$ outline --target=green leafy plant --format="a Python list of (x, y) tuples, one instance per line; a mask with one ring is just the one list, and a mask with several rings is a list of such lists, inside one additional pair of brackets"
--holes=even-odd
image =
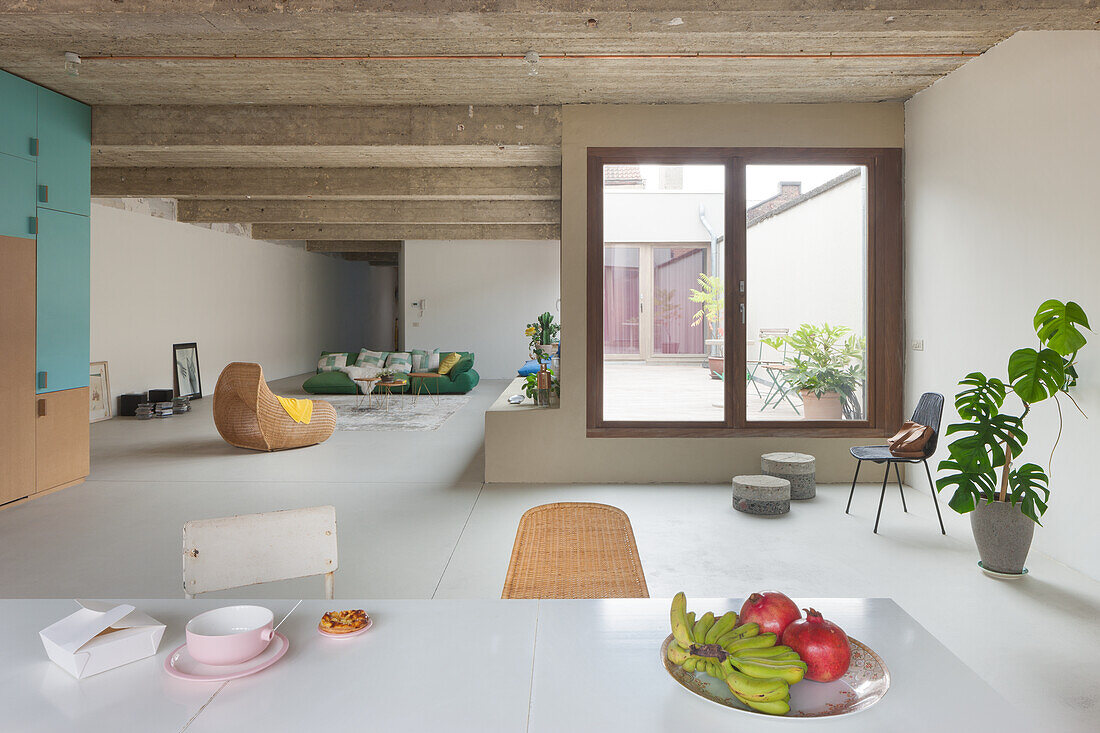
[(530, 345), (531, 351), (540, 362), (547, 357), (542, 347), (554, 343), (554, 339), (561, 331), (561, 325), (554, 322), (554, 318), (551, 313), (545, 312), (538, 316), (535, 322), (527, 324), (525, 335), (531, 338)]
[(785, 375), (795, 389), (810, 392), (819, 397), (827, 393), (840, 394), (844, 419), (862, 419), (862, 408), (859, 396), (866, 378), (865, 363), (865, 340), (853, 334), (851, 329), (845, 326), (830, 326), (827, 322), (820, 325), (805, 323), (789, 335), (762, 340), (771, 347), (779, 350), (785, 343), (794, 354), (786, 358), (786, 362), (791, 368)]
[[(1062, 431), (1062, 415), (1059, 394), (1064, 395), (1076, 406), (1068, 391), (1077, 381), (1076, 361), (1078, 352), (1088, 342), (1079, 327), (1091, 331), (1086, 314), (1077, 303), (1048, 300), (1040, 305), (1033, 320), (1039, 348), (1020, 348), (1010, 355), (1007, 366), (1008, 382), (977, 372), (969, 373), (958, 385), (963, 388), (955, 397), (955, 407), (962, 421), (948, 426), (944, 435), (959, 435), (948, 447), (949, 457), (939, 463), (939, 470), (949, 472), (936, 481), (937, 490), (954, 489), (948, 505), (958, 513), (973, 512), (980, 500), (1009, 502), (1039, 525), (1049, 500), (1049, 472), (1054, 452), (1052, 448), (1047, 471), (1033, 462), (1013, 467), (1013, 460), (1021, 455), (1029, 439), (1023, 425), (1034, 404), (1053, 398), (1058, 409), (1059, 426), (1056, 447)], [(1010, 392), (1021, 402), (1020, 415), (1001, 412)]]
[[(537, 372), (525, 376), (524, 391), (528, 398), (535, 400), (538, 391), (537, 380)], [(559, 379), (549, 367), (548, 370), (551, 375), (551, 383), (550, 390), (552, 394), (560, 396), (560, 384)]]
[(705, 322), (710, 326), (712, 333), (712, 338), (720, 338), (722, 334), (722, 314), (724, 303), (724, 285), (721, 277), (700, 273), (698, 280), (699, 289), (691, 289), (689, 293), (689, 301), (700, 304), (700, 309), (693, 315), (691, 325), (695, 327)]

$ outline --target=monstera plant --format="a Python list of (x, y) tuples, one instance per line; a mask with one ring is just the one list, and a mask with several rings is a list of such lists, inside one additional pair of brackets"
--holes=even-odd
[(1034, 531), (1049, 502), (1049, 462), (1046, 470), (1035, 462), (1019, 462), (1029, 441), (1024, 422), (1037, 404), (1053, 399), (1059, 418), (1058, 438), (1062, 430), (1061, 396), (1076, 405), (1069, 391), (1077, 382), (1077, 355), (1088, 341), (1080, 329), (1091, 330), (1085, 313), (1077, 303), (1049, 300), (1041, 304), (1032, 321), (1038, 341), (1037, 348), (1025, 347), (1012, 352), (1007, 365), (1007, 381), (978, 372), (969, 373), (958, 385), (963, 388), (955, 397), (955, 407), (962, 421), (950, 425), (944, 434), (958, 436), (948, 445), (949, 457), (938, 464), (943, 475), (937, 480), (937, 490), (954, 489), (948, 505), (958, 513), (971, 513), (971, 522), (985, 571), (1014, 575), (1021, 574)]

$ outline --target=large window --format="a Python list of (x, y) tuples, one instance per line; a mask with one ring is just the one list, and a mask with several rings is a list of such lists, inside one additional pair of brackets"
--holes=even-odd
[(900, 149), (676, 149), (590, 149), (588, 171), (588, 429), (595, 436), (775, 434), (874, 435), (895, 427), (901, 416), (901, 318)]

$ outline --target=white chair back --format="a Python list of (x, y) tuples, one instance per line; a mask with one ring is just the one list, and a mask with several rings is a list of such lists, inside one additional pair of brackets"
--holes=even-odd
[(191, 598), (198, 594), (280, 580), (324, 574), (326, 598), (334, 599), (334, 572), (338, 567), (336, 518), (333, 505), (191, 521), (183, 526), (183, 582), (186, 597)]

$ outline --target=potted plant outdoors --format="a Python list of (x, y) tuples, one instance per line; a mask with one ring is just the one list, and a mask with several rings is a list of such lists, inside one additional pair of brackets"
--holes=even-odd
[(561, 330), (560, 324), (554, 323), (554, 317), (548, 311), (538, 316), (535, 322), (528, 324), (524, 334), (531, 338), (530, 349), (531, 357), (540, 362), (547, 360), (557, 355), (560, 349), (560, 345), (556, 338)]
[(865, 340), (853, 334), (850, 328), (843, 326), (818, 325), (803, 323), (793, 334), (764, 341), (773, 348), (779, 348), (785, 343), (795, 354), (786, 358), (784, 377), (793, 389), (798, 390), (803, 402), (803, 419), (818, 420), (862, 419), (863, 412), (860, 396), (866, 377), (865, 366)]
[[(1028, 441), (1023, 422), (1037, 403), (1053, 398), (1058, 409), (1058, 430), (1055, 449), (1062, 432), (1062, 413), (1058, 395), (1064, 395), (1076, 406), (1068, 390), (1077, 384), (1076, 354), (1088, 342), (1077, 326), (1091, 330), (1086, 314), (1077, 303), (1052, 300), (1040, 304), (1033, 321), (1040, 348), (1021, 348), (1012, 353), (1007, 364), (1008, 382), (973, 371), (958, 384), (964, 388), (955, 397), (955, 407), (962, 421), (948, 426), (945, 435), (960, 434), (948, 447), (949, 457), (939, 463), (938, 470), (949, 472), (935, 483), (939, 491), (955, 487), (948, 505), (960, 514), (970, 513), (972, 530), (985, 572), (1021, 576), (1036, 526), (1047, 509), (1049, 498), (1049, 471), (1053, 448), (1046, 471), (1033, 462), (1013, 467)], [(1009, 391), (1020, 401), (1021, 410), (1019, 415), (1002, 412)]]
[(706, 322), (712, 335), (706, 340), (715, 346), (714, 353), (708, 355), (708, 365), (713, 379), (721, 379), (724, 372), (724, 345), (722, 323), (724, 300), (724, 284), (721, 277), (700, 273), (698, 280), (699, 289), (691, 289), (689, 293), (689, 301), (700, 304), (700, 309), (693, 315), (692, 326), (696, 327)]

